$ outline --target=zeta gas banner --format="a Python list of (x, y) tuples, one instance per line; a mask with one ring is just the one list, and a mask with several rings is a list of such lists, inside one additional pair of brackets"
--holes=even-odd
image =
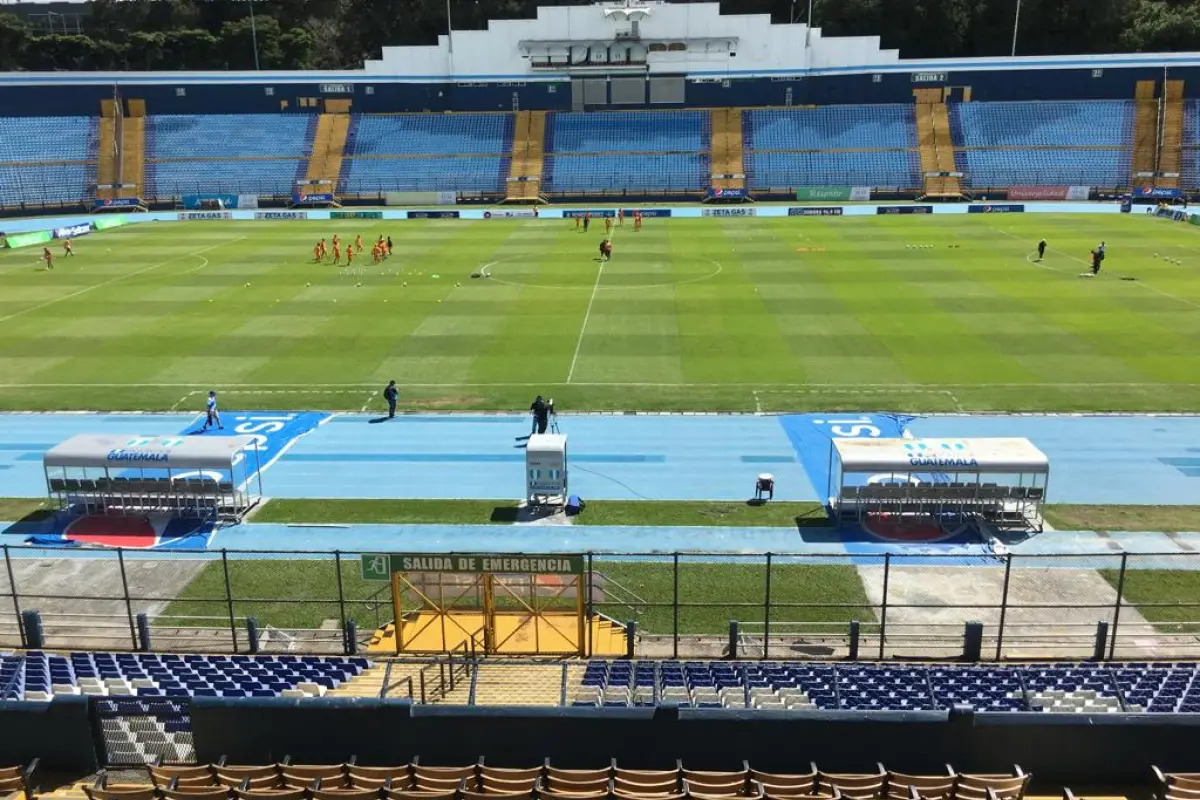
[(302, 211), (258, 211), (254, 213), (254, 220), (308, 220), (308, 212)]
[(983, 204), (968, 206), (968, 213), (1021, 213), (1025, 211), (1025, 206), (1022, 204)]
[(1133, 191), (1133, 197), (1140, 199), (1179, 199), (1182, 195), (1181, 190), (1176, 188), (1158, 187), (1135, 187)]
[(929, 205), (903, 205), (901, 206), (879, 206), (876, 211), (877, 215), (914, 214), (933, 214), (933, 206)]
[(230, 211), (185, 211), (178, 213), (178, 220), (183, 221), (225, 220), (229, 220), (233, 218), (233, 213)]
[(797, 188), (796, 201), (813, 201), (842, 202), (851, 200), (853, 187), (847, 186), (814, 186)]
[(843, 216), (843, 209), (839, 207), (808, 206), (804, 207), (788, 207), (788, 216)]
[(753, 207), (707, 208), (701, 208), (701, 216), (706, 217), (753, 217), (757, 215), (757, 209)]

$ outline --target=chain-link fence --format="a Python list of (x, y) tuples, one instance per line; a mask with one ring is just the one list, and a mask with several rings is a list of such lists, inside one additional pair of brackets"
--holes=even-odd
[[(1010, 660), (1054, 658), (1179, 658), (1200, 656), (1200, 554), (994, 555), (958, 548), (954, 554), (902, 555), (877, 553), (716, 555), (680, 554), (587, 554), (587, 613), (628, 632), (637, 657), (812, 659), (831, 658), (956, 658), (962, 656), (967, 623), (981, 624), (983, 657)], [(395, 608), (389, 584), (362, 577), (359, 553), (233, 551), (160, 553), (113, 548), (50, 558), (45, 550), (4, 545), (0, 584), (0, 648), (28, 646), (21, 612), (38, 611), (45, 648), (136, 650), (147, 636), (153, 650), (178, 652), (247, 653), (253, 626), (259, 652), (339, 653), (356, 648), (388, 656)], [(402, 614), (419, 608), (420, 597), (402, 597)], [(411, 692), (418, 695), (420, 675), (413, 673)], [(451, 692), (444, 674), (435, 681)]]

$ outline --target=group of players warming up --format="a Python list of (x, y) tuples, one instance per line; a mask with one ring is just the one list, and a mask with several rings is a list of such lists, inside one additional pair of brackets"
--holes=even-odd
[[(613, 245), (610, 236), (615, 226), (624, 226), (625, 214), (624, 209), (617, 209), (614, 223), (614, 217), (604, 216), (606, 238), (601, 241), (599, 246), (600, 262), (606, 262), (611, 260), (613, 249)], [(575, 229), (585, 233), (589, 232), (593, 214), (589, 211), (581, 215), (575, 216)], [(636, 209), (632, 214), (633, 220), (633, 228), (635, 232), (641, 232), (643, 223), (643, 214)]]
[[(324, 238), (318, 241), (313, 250), (314, 262), (322, 263), (332, 254), (333, 264), (343, 266), (341, 241), (338, 235), (334, 234), (331, 239), (332, 249), (328, 247)], [(378, 264), (393, 254), (393, 243), (390, 236), (385, 237), (382, 233), (372, 247), (372, 258), (374, 264)], [(345, 251), (346, 256), (344, 266), (352, 266), (355, 257), (363, 252), (364, 248), (363, 240), (361, 235), (357, 235), (353, 244), (347, 244)]]

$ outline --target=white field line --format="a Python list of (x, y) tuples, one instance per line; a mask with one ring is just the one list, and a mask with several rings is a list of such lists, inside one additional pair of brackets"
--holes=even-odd
[(121, 275), (94, 285), (88, 286), (60, 297), (35, 305), (0, 318), (0, 323), (2, 323), (74, 298), (90, 292), (155, 270), (184, 258), (192, 257), (247, 238), (243, 235), (193, 252), (180, 255), (128, 274)]
[[(577, 341), (566, 381), (567, 385), (571, 383), (578, 359), (593, 305), (603, 275), (604, 261), (601, 261), (597, 273), (596, 281), (594, 283)], [(610, 242), (615, 236), (615, 228), (608, 234)]]

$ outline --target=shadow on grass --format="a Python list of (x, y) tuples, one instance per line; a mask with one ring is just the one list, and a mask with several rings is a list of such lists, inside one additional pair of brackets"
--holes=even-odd
[(28, 513), (15, 522), (0, 530), (0, 535), (27, 535), (42, 532), (46, 524), (52, 521), (57, 514), (53, 509), (41, 508)]
[(489, 518), (491, 523), (516, 523), (519, 517), (519, 509), (515, 506), (498, 506), (493, 509)]

